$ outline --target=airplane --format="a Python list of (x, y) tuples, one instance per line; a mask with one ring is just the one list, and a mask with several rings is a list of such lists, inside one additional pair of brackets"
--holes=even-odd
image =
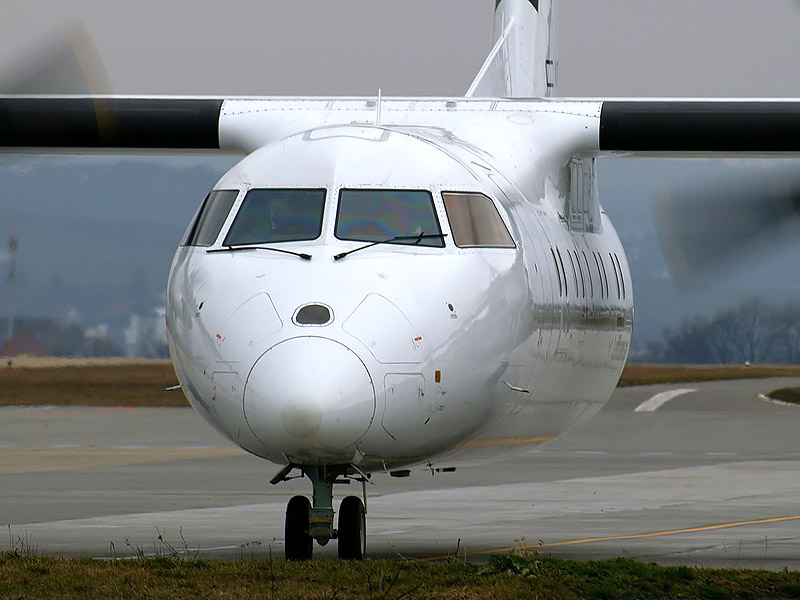
[[(553, 32), (557, 21), (555, 0), (495, 0), (493, 48), (464, 97), (203, 97), (0, 95), (0, 148), (25, 151), (220, 150), (245, 155), (211, 190), (181, 240), (169, 273), (167, 322), (171, 357), (182, 389), (192, 407), (217, 430), (247, 452), (279, 465), (273, 485), (300, 475), (311, 480), (311, 498), (296, 495), (288, 502), (285, 523), (285, 558), (310, 560), (314, 545), (337, 540), (339, 558), (359, 560), (366, 555), (366, 497), (374, 472), (405, 478), (418, 465), (436, 472), (533, 448), (589, 420), (610, 399), (627, 358), (634, 316), (631, 275), (624, 249), (598, 198), (596, 159), (602, 156), (795, 156), (800, 154), (800, 99), (563, 99), (555, 97), (557, 65)], [(360, 482), (362, 495), (347, 495), (336, 508), (334, 485)]]

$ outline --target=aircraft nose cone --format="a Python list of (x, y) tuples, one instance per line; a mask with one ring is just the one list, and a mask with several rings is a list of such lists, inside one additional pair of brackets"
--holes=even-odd
[(322, 458), (340, 458), (348, 461), (355, 452), (355, 443), (365, 434), (375, 414), (375, 391), (369, 372), (356, 354), (341, 343), (322, 337), (302, 337), (284, 341), (271, 348), (257, 360), (250, 373), (245, 387), (244, 400), (245, 417), (251, 430), (270, 450), (295, 459)]

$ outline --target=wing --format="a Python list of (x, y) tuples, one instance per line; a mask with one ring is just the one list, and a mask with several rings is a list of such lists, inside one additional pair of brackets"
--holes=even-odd
[(285, 98), (99, 97), (1, 96), (0, 101), (0, 149), (179, 149), (194, 150), (221, 149), (248, 152), (284, 136), (316, 127), (355, 123), (404, 127), (441, 127), (469, 139), (471, 130), (483, 135), (487, 129), (505, 128), (510, 136), (529, 137), (540, 144), (539, 135), (546, 129), (548, 144), (562, 155), (642, 154), (691, 155), (748, 155), (800, 153), (800, 99), (671, 100), (490, 100), (455, 98), (395, 98), (382, 101), (368, 98)]
[(800, 149), (800, 100), (736, 100), (611, 100), (602, 102), (598, 146), (602, 152), (708, 154), (744, 153), (750, 155), (765, 153), (797, 153)]
[(122, 149), (219, 149), (219, 118), (223, 100), (210, 98), (172, 98), (106, 97), (0, 96), (0, 147), (13, 148), (61, 149), (65, 148), (80, 149), (115, 148)]

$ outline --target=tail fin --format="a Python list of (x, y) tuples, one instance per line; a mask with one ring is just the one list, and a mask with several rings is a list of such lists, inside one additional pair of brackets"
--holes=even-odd
[(466, 94), (467, 97), (506, 97), (510, 98), (533, 97), (544, 97), (554, 95), (557, 62), (555, 56), (556, 15), (554, 4), (559, 0), (496, 0), (494, 31), (494, 47)]

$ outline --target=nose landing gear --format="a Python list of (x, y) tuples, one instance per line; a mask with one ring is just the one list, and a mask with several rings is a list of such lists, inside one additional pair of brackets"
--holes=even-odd
[[(338, 558), (345, 560), (363, 560), (366, 552), (366, 484), (369, 480), (368, 476), (351, 465), (328, 467), (288, 465), (270, 482), (274, 484), (293, 478), (287, 476), (294, 468), (298, 468), (312, 481), (313, 495), (313, 504), (304, 496), (294, 496), (287, 505), (285, 524), (285, 556), (287, 560), (311, 560), (313, 553), (313, 540), (323, 547), (332, 539), (338, 539)], [(348, 484), (352, 481), (362, 482), (363, 503), (361, 498), (352, 495), (344, 498), (339, 508), (338, 529), (334, 529), (333, 484)]]

